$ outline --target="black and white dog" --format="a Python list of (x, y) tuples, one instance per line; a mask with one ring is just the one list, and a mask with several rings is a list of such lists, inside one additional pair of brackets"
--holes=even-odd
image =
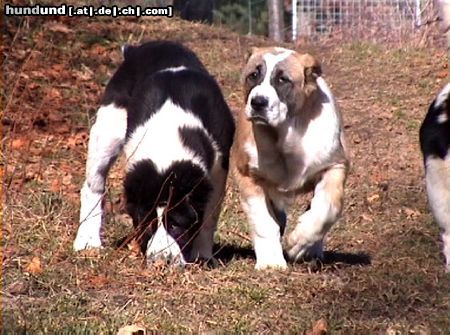
[(74, 244), (74, 250), (101, 247), (100, 232), (103, 218), (102, 205), (107, 173), (123, 148), (127, 158), (127, 169), (124, 185), (127, 202), (127, 209), (133, 221), (137, 240), (148, 260), (162, 257), (182, 264), (199, 260), (208, 260), (212, 258), (213, 237), (224, 193), (229, 164), (229, 154), (235, 130), (233, 117), (216, 82), (193, 52), (178, 43), (166, 41), (153, 41), (137, 47), (127, 46), (123, 48), (124, 60), (108, 84), (94, 123), (90, 132), (85, 181), (81, 191), (80, 225)]
[(424, 159), (426, 180), (426, 186), (429, 202), (434, 218), (442, 229), (443, 250), (446, 260), (446, 269), (450, 272), (450, 83), (445, 86), (432, 103), (420, 129), (420, 144)]

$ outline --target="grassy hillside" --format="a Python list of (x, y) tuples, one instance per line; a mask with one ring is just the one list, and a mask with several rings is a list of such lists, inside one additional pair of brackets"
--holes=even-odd
[[(325, 264), (291, 264), (287, 272), (268, 271), (256, 272), (245, 218), (239, 206), (238, 193), (230, 181), (217, 235), (219, 268), (210, 270), (194, 266), (184, 269), (168, 268), (160, 263), (145, 269), (142, 257), (131, 248), (117, 248), (119, 241), (130, 232), (131, 224), (123, 208), (120, 161), (110, 174), (104, 249), (78, 254), (71, 250), (78, 223), (79, 190), (83, 179), (89, 129), (105, 85), (121, 61), (120, 44), (152, 39), (170, 39), (180, 41), (193, 49), (222, 86), (228, 102), (235, 112), (244, 107), (239, 80), (240, 72), (247, 49), (252, 46), (271, 45), (270, 41), (242, 36), (217, 28), (170, 19), (28, 19), (21, 20), (6, 19), (2, 46), (4, 82), (1, 86), (3, 138), (4, 199), (2, 239), (3, 273), (2, 299), (3, 333), (56, 334), (68, 333), (115, 334), (121, 326), (138, 322), (156, 333), (285, 333), (302, 334), (320, 319), (326, 321), (329, 334), (444, 334), (450, 333), (449, 313), (449, 276), (444, 274), (438, 229), (427, 209), (418, 141), (418, 129), (433, 95), (448, 81), (447, 55), (441, 50), (388, 48), (379, 45), (359, 43), (328, 45), (287, 45), (302, 51), (311, 51), (322, 61), (326, 78), (335, 93), (343, 113), (352, 166), (346, 189), (346, 201), (343, 217), (328, 236)], [(291, 223), (305, 208), (310, 195), (301, 198), (289, 218)]]

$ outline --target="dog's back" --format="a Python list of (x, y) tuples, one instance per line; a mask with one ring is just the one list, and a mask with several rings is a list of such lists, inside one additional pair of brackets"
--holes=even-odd
[(426, 182), (426, 187), (430, 206), (435, 219), (443, 230), (442, 235), (444, 246), (444, 254), (446, 258), (447, 270), (450, 270), (450, 82), (443, 89), (432, 103), (420, 129), (420, 144), (424, 159)]
[(141, 83), (150, 76), (161, 70), (171, 68), (175, 68), (183, 66), (190, 69), (200, 71), (207, 74), (207, 72), (203, 65), (194, 53), (182, 45), (171, 41), (152, 41), (139, 46), (125, 45), (122, 49), (124, 60), (107, 85), (105, 92), (101, 101), (101, 105), (108, 105), (114, 102), (117, 106), (126, 107), (135, 89), (140, 87)]

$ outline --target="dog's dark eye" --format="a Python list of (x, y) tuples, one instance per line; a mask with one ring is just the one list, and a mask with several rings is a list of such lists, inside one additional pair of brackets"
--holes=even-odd
[(280, 75), (278, 78), (278, 82), (281, 84), (289, 83), (291, 82), (289, 78), (288, 77), (284, 75)]
[(262, 65), (258, 65), (253, 72), (252, 72), (247, 76), (247, 80), (251, 82), (254, 82), (258, 80), (261, 74)]
[(255, 71), (253, 72), (248, 75), (248, 79), (252, 81), (257, 80), (259, 76), (259, 72), (257, 71)]

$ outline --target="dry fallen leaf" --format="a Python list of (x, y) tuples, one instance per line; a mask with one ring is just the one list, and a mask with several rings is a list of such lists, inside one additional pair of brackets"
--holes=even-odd
[(146, 335), (146, 330), (143, 326), (136, 324), (132, 324), (134, 325), (128, 325), (119, 329), (117, 335)]
[(446, 78), (448, 76), (448, 72), (447, 70), (443, 70), (443, 71), (438, 72), (436, 76), (438, 77), (436, 78), (442, 79)]
[(46, 98), (49, 99), (54, 99), (56, 100), (61, 98), (62, 96), (59, 90), (53, 87), (51, 87), (46, 89)]
[(80, 79), (82, 81), (88, 81), (92, 79), (93, 77), (94, 76), (92, 71), (88, 69), (86, 71), (86, 69), (83, 71), (73, 71), (73, 75), (74, 74), (76, 78)]
[(375, 201), (379, 200), (380, 196), (379, 194), (374, 194), (372, 195), (368, 197), (367, 196), (367, 200), (370, 204), (371, 203)]
[(67, 140), (67, 144), (68, 148), (73, 149), (77, 147), (82, 147), (86, 145), (87, 144), (88, 136), (86, 132), (79, 132), (79, 133), (71, 135)]
[(326, 320), (322, 319), (320, 319), (313, 325), (312, 329), (307, 331), (303, 332), (303, 335), (326, 335), (328, 326)]
[(72, 175), (70, 174), (65, 174), (62, 178), (62, 184), (66, 186), (72, 184)]
[(25, 271), (31, 274), (36, 275), (42, 273), (43, 269), (42, 270), (42, 265), (40, 260), (39, 257), (35, 256), (36, 257), (33, 257), (29, 264), (25, 267)]
[(405, 208), (404, 211), (404, 212), (408, 218), (416, 218), (420, 216), (421, 214), (422, 213), (418, 210), (413, 209), (409, 208)]
[(51, 183), (50, 187), (50, 191), (56, 193), (60, 192), (61, 188), (61, 184), (59, 180), (58, 179), (54, 179)]
[(103, 54), (107, 51), (106, 47), (96, 44), (94, 45), (93, 45), (89, 51), (92, 55), (98, 55), (96, 56)]
[(11, 144), (11, 148), (15, 150), (20, 149), (28, 145), (30, 141), (29, 139), (19, 138), (15, 138), (17, 139), (12, 140)]
[(96, 275), (89, 277), (88, 281), (89, 285), (89, 287), (100, 288), (101, 288), (108, 284), (109, 281), (107, 277), (103, 275), (94, 276)]
[(130, 256), (133, 257), (138, 257), (141, 255), (141, 251), (139, 243), (134, 239), (127, 244), (127, 247), (131, 254)]

